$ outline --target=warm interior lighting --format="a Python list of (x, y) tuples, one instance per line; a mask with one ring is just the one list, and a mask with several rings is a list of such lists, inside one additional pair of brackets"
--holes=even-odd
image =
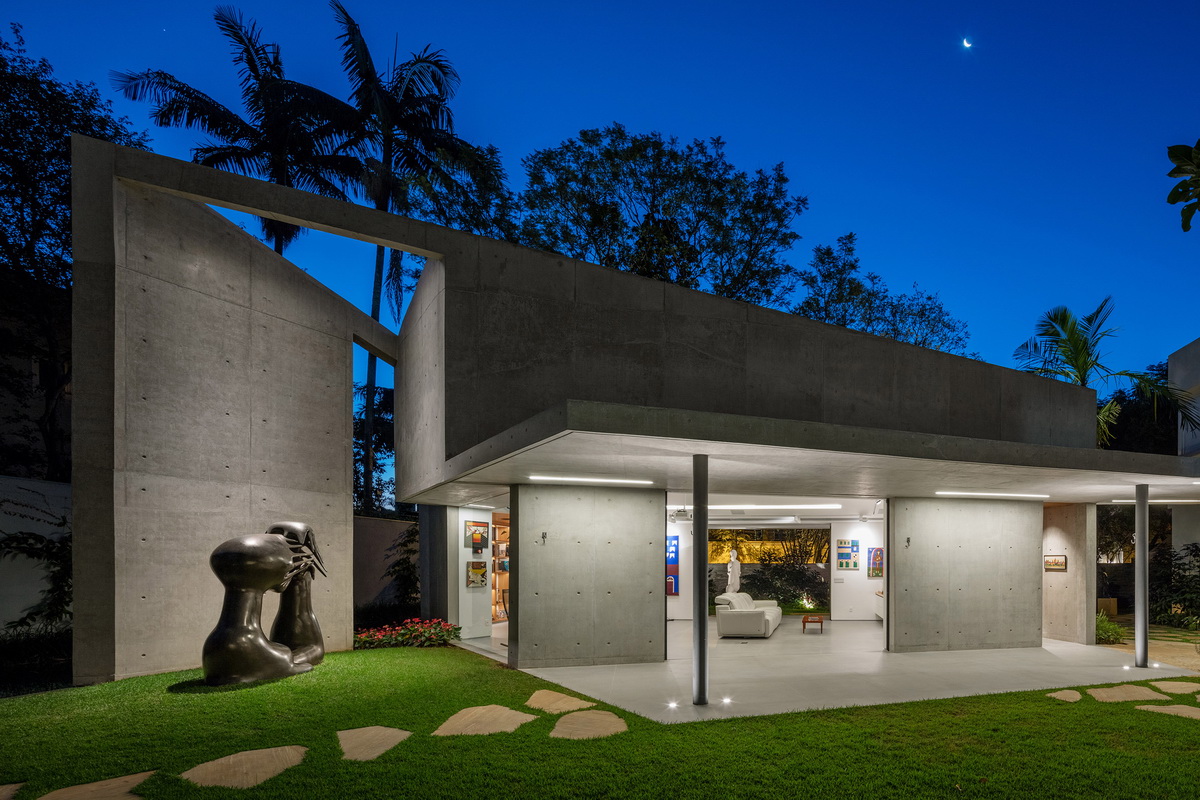
[(529, 480), (537, 481), (558, 482), (604, 483), (622, 484), (653, 485), (653, 481), (648, 480), (632, 479), (599, 478), (585, 477), (546, 476), (540, 475), (530, 475)]
[(938, 491), (934, 494), (942, 496), (967, 496), (990, 497), (1024, 498), (1043, 499), (1048, 499), (1050, 495), (1038, 494), (1006, 493), (998, 492), (979, 492), (957, 491)]

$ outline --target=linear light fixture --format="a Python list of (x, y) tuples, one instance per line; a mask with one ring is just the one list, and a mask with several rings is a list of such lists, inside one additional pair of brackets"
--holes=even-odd
[[(843, 508), (841, 504), (829, 503), (825, 504), (772, 505), (741, 504), (737, 505), (709, 505), (708, 510), (829, 510), (834, 510)], [(668, 506), (668, 510), (691, 510), (695, 506)]]
[[(1156, 498), (1147, 500), (1149, 504), (1199, 504), (1200, 500), (1196, 499), (1161, 499)], [(1111, 503), (1118, 504), (1135, 504), (1135, 500), (1114, 499)]]
[(607, 483), (618, 484), (653, 485), (654, 482), (650, 480), (580, 477), (530, 475), (528, 480), (551, 482)]
[(487, 505), (475, 504), (466, 504), (465, 508), (466, 507), (474, 508), (492, 510), (496, 507)]
[(941, 496), (967, 496), (988, 497), (1048, 499), (1050, 495), (1040, 494), (1007, 493), (995, 492), (978, 492), (956, 491), (938, 491), (934, 494)]

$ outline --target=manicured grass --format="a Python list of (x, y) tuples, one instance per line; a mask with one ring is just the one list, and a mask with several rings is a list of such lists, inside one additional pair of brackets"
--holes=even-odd
[[(518, 709), (535, 689), (557, 687), (471, 653), (453, 649), (392, 649), (333, 654), (314, 673), (239, 689), (210, 689), (200, 684), (198, 671), (131, 679), (98, 686), (0, 700), (0, 783), (29, 781), (19, 798), (32, 798), (55, 788), (155, 769), (160, 771), (138, 790), (148, 798), (579, 798), (604, 797), (753, 798), (1194, 798), (1199, 794), (1200, 721), (1135, 710), (1136, 703), (1060, 702), (1035, 692), (670, 725), (663, 725), (607, 706), (628, 721), (629, 731), (603, 740), (573, 741), (547, 738), (558, 716), (543, 713), (511, 734), (433, 738), (430, 733), (461, 708), (494, 703)], [(310, 747), (303, 763), (255, 789), (239, 790), (194, 787), (177, 776), (194, 765), (238, 751), (293, 744)], [(414, 735), (375, 761), (362, 763), (342, 760), (336, 730), (382, 724), (412, 731)], [(1170, 702), (1196, 704), (1183, 694)]]

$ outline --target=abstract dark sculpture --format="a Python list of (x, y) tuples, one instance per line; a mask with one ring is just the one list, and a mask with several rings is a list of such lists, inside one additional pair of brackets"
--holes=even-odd
[[(203, 646), (203, 665), (206, 682), (212, 685), (243, 683), (284, 677), (309, 671), (323, 659), (324, 651), (320, 629), (311, 606), (311, 581), (315, 570), (327, 575), (310, 528), (303, 523), (281, 522), (270, 526), (266, 533), (237, 537), (220, 544), (209, 557), (211, 567), (226, 589), (220, 619)], [(261, 619), (262, 599), (266, 590), (282, 593), (280, 607), (270, 641), (263, 633)]]

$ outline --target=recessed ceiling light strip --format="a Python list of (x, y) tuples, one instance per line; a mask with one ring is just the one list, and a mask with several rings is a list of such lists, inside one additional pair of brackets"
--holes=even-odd
[(1041, 499), (1048, 499), (1050, 495), (1040, 494), (1008, 493), (998, 492), (980, 492), (958, 491), (938, 491), (934, 494), (941, 496), (993, 497), (1002, 498), (1018, 498)]

